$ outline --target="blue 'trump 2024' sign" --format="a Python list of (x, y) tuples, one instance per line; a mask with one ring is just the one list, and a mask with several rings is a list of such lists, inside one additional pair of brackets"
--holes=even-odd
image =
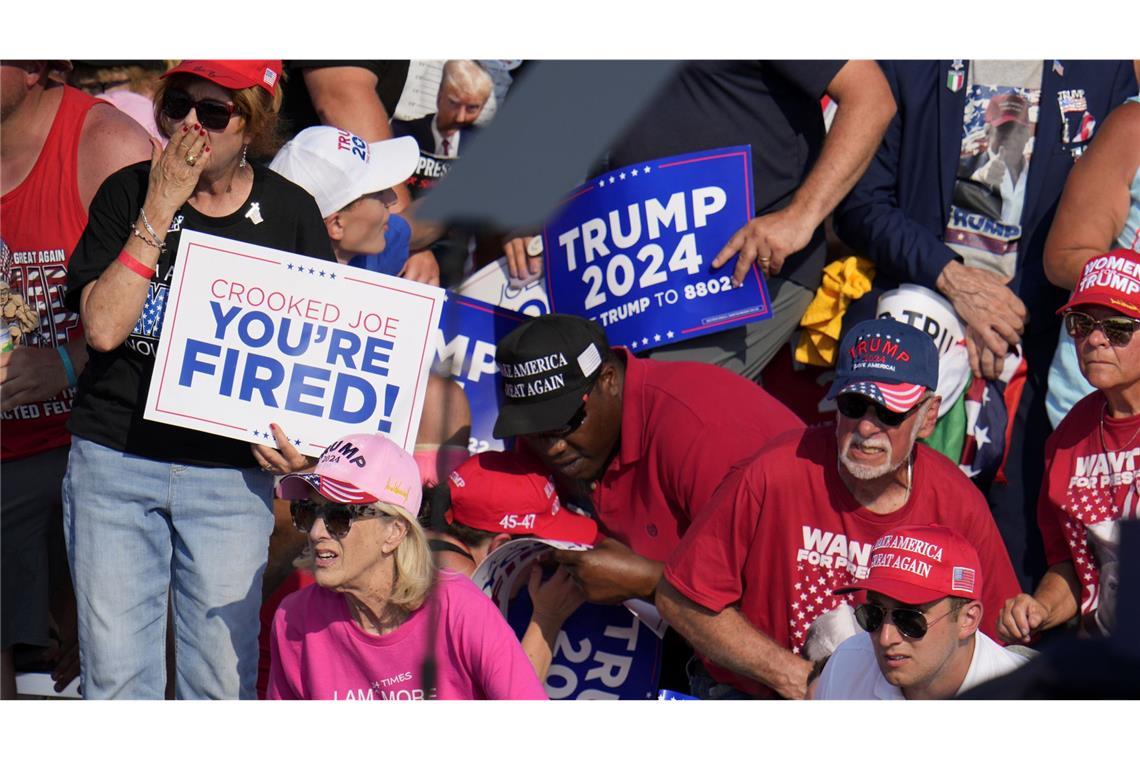
[(731, 287), (732, 262), (715, 271), (710, 263), (732, 235), (754, 215), (750, 146), (737, 146), (650, 161), (609, 172), (587, 182), (574, 191), (543, 230), (548, 292), (552, 311), (578, 314), (600, 322), (611, 344), (644, 350), (771, 317), (771, 310), (766, 287), (755, 265), (740, 288)]

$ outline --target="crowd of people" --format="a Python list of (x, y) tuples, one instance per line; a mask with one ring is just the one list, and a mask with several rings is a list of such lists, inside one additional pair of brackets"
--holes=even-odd
[[(511, 76), (485, 62), (454, 60), (439, 65), (435, 110), (414, 118), (394, 118), (412, 81), (410, 61), (7, 61), (0, 62), (2, 404), (2, 698), (17, 697), (16, 672), (49, 671), (59, 691), (76, 679), (86, 699), (543, 699), (554, 692), (567, 631), (618, 605), (654, 609), (668, 626), (648, 668), (661, 689), (703, 699), (945, 699), (1031, 672), (1057, 640), (1111, 641), (1129, 626), (1126, 537), (1140, 511), (1140, 91), (1133, 61), (711, 61), (686, 63), (587, 172), (727, 146), (751, 144), (752, 217), (708, 261), (738, 285), (755, 269), (766, 278), (772, 317), (654, 349), (612, 345), (601, 323), (563, 312), (527, 319), (496, 343), (500, 401), (493, 432), (508, 450), (468, 453), (472, 416), (463, 388), (447, 374), (430, 374), (413, 452), (378, 433), (348, 427), (314, 460), (278, 425), (257, 445), (155, 421), (144, 415), (182, 229), (447, 288), (501, 256), (512, 277), (536, 277), (544, 263), (531, 230), (472, 229), (423, 218), (420, 201), (495, 124), (475, 125)], [(547, 542), (506, 593), (526, 606), (514, 617), (477, 586), (492, 557), (530, 539)], [(1138, 695), (1140, 652), (1114, 649), (1103, 696)], [(917, 305), (896, 314), (883, 304), (901, 291)], [(508, 69), (523, 82), (542, 66), (529, 61)]]

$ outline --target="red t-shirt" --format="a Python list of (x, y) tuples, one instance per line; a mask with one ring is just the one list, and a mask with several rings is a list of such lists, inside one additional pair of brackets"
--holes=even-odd
[(1082, 587), (1081, 615), (1095, 612), (1101, 597), (1101, 569), (1089, 544), (1088, 526), (1140, 516), (1140, 495), (1137, 491), (1135, 473), (1140, 467), (1140, 415), (1119, 419), (1105, 417), (1102, 436), (1100, 427), (1106, 399), (1098, 390), (1077, 403), (1049, 438), (1046, 447), (1046, 484), (1039, 495), (1038, 518), (1049, 566), (1067, 560), (1072, 561)]
[(750, 455), (779, 434), (804, 427), (798, 417), (759, 386), (722, 368), (693, 362), (667, 362), (635, 358), (622, 348), (613, 349), (626, 360), (619, 449), (592, 492), (595, 511), (604, 533), (628, 545), (637, 554), (656, 561), (665, 561), (733, 464)]
[[(829, 592), (866, 575), (872, 543), (891, 528), (908, 524), (940, 523), (959, 532), (976, 548), (982, 563), (984, 618), (981, 630), (992, 637), (997, 614), (1005, 600), (1020, 591), (1008, 554), (982, 494), (951, 461), (923, 444), (916, 444), (912, 492), (904, 507), (888, 515), (878, 515), (857, 503), (837, 472), (837, 445), (834, 424), (782, 435), (753, 459), (736, 467), (694, 524), (666, 565), (664, 577), (686, 597), (716, 612), (737, 603), (743, 616), (779, 645), (799, 654), (814, 618), (834, 608), (845, 598)], [(757, 682), (714, 665), (701, 656), (715, 679), (757, 696), (771, 696), (773, 692)]]
[[(0, 277), (40, 314), (39, 331), (25, 337), (28, 346), (57, 347), (83, 335), (79, 317), (64, 307), (67, 264), (87, 222), (87, 210), (81, 202), (78, 187), (78, 146), (87, 112), (95, 105), (111, 106), (71, 87), (64, 87), (60, 104), (42, 150), (29, 175), (17, 187), (0, 197), (0, 234), (10, 250), (11, 260), (4, 263)], [(4, 461), (25, 457), (70, 444), (70, 435), (66, 428), (75, 389), (66, 389), (52, 399), (23, 405), (3, 414), (0, 456)]]

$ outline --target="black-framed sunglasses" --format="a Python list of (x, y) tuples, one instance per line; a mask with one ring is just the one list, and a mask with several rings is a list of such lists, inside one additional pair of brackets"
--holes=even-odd
[(298, 531), (306, 533), (310, 532), (317, 518), (322, 518), (328, 533), (335, 539), (343, 539), (350, 531), (353, 523), (357, 520), (384, 515), (373, 506), (328, 502), (319, 504), (309, 499), (291, 501), (290, 509), (293, 525)]
[[(913, 640), (921, 640), (932, 626), (952, 613), (953, 608), (934, 620), (927, 620), (923, 611), (915, 608), (903, 607), (897, 607), (889, 610), (891, 622), (903, 637)], [(872, 634), (878, 631), (886, 619), (889, 611), (877, 604), (865, 603), (855, 609), (856, 620), (862, 629)]]
[(1085, 313), (1077, 311), (1068, 311), (1064, 317), (1064, 324), (1069, 335), (1075, 339), (1083, 339), (1097, 329), (1101, 330), (1110, 344), (1119, 347), (1127, 345), (1140, 324), (1140, 320), (1123, 315), (1111, 316), (1098, 320)]
[(890, 427), (897, 427), (918, 410), (922, 403), (917, 403), (910, 409), (904, 412), (898, 412), (890, 410), (865, 396), (855, 393), (846, 393), (838, 396), (836, 400), (837, 406), (841, 414), (850, 419), (862, 419), (868, 408), (872, 408), (877, 419), (883, 424)]
[(569, 419), (567, 423), (556, 429), (541, 432), (533, 434), (529, 437), (540, 438), (564, 438), (574, 433), (585, 422), (587, 415), (587, 405), (588, 399), (594, 388), (597, 381), (596, 377), (582, 397), (582, 403), (573, 416)]
[(192, 108), (195, 110), (198, 121), (205, 129), (216, 132), (225, 131), (231, 118), (237, 109), (235, 104), (208, 98), (196, 100), (183, 90), (177, 89), (169, 89), (164, 92), (161, 111), (164, 116), (176, 121), (183, 120)]

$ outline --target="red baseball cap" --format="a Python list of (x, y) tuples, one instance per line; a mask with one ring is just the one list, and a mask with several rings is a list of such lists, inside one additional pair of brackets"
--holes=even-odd
[(463, 462), (450, 476), (451, 507), (443, 515), (449, 524), (455, 521), (472, 528), (497, 533), (529, 536), (592, 545), (597, 541), (597, 526), (592, 519), (575, 513), (561, 505), (555, 486), (549, 475), (543, 473), (532, 458), (513, 452), (488, 451), (476, 455)]
[(859, 591), (875, 591), (905, 604), (922, 605), (949, 596), (954, 596), (977, 600), (981, 598), (982, 572), (977, 552), (962, 536), (945, 526), (930, 524), (903, 526), (881, 536), (871, 548), (868, 576), (854, 583), (831, 592), (837, 594)]
[(186, 73), (201, 77), (230, 90), (238, 90), (256, 86), (262, 87), (271, 95), (275, 94), (280, 78), (283, 63), (279, 60), (185, 60), (162, 75), (164, 78), (177, 73)]
[(996, 126), (1012, 121), (1016, 121), (1024, 125), (1029, 125), (1028, 114), (1029, 105), (1026, 98), (1015, 93), (1005, 93), (992, 96), (986, 110), (986, 123)]
[(1063, 313), (1077, 306), (1089, 304), (1105, 306), (1132, 317), (1140, 317), (1140, 253), (1126, 248), (1119, 248), (1090, 258), (1083, 267), (1076, 286), (1069, 300), (1057, 313)]

